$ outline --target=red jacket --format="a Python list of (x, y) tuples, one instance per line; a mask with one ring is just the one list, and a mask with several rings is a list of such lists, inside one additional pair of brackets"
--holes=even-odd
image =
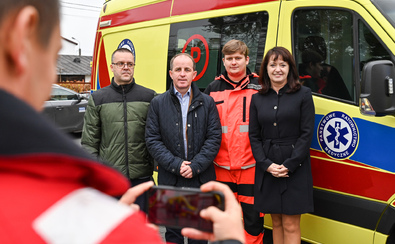
[(138, 212), (133, 212), (128, 206), (120, 204), (108, 195), (121, 195), (129, 188), (128, 180), (116, 171), (95, 161), (72, 141), (67, 138), (26, 104), (12, 96), (0, 90), (0, 117), (1, 123), (0, 134), (0, 243), (84, 243), (162, 243), (159, 233), (146, 225), (145, 216)]
[(248, 135), (249, 115), (249, 109), (252, 95), (258, 92), (261, 87), (258, 82), (258, 75), (248, 72), (247, 76), (237, 84), (227, 79), (226, 72), (218, 77), (212, 82), (208, 86), (204, 92), (212, 96), (217, 105), (222, 127), (222, 140), (219, 152), (214, 161), (216, 165), (229, 170), (234, 170), (250, 168), (255, 166), (255, 160), (252, 154), (251, 148)]

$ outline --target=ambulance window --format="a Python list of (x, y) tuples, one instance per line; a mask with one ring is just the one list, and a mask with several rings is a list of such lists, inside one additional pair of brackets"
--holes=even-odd
[[(261, 22), (245, 22), (247, 23), (242, 23), (226, 25), (223, 26), (221, 42), (221, 49), (229, 40), (236, 39), (244, 41), (248, 47), (250, 52), (249, 55), (250, 61), (248, 67), (252, 72), (259, 73), (260, 65), (263, 58), (263, 54), (266, 34), (266, 25), (264, 30), (263, 37), (261, 37), (262, 27)], [(225, 68), (222, 64), (220, 73), (225, 72)], [(250, 30), (247, 32), (242, 30)], [(222, 59), (222, 53), (220, 53), (221, 57)], [(219, 75), (219, 72), (216, 74)]]
[[(245, 41), (250, 51), (250, 61), (248, 67), (252, 72), (259, 72), (260, 63), (263, 57), (268, 21), (268, 16), (267, 12), (258, 12), (245, 14), (228, 16), (178, 23), (172, 24), (170, 30), (168, 60), (168, 69), (170, 60), (175, 54), (182, 52), (187, 52), (193, 56), (197, 65), (197, 75), (196, 82), (200, 89), (204, 90), (211, 81), (223, 71), (222, 58), (221, 49), (226, 42), (232, 39), (239, 39)], [(167, 84), (167, 88), (172, 83), (171, 79), (168, 75)]]
[(378, 39), (373, 33), (365, 24), (363, 21), (359, 20), (358, 22), (359, 46), (359, 53), (360, 71), (362, 71), (364, 65), (370, 61), (379, 60), (391, 60), (391, 57), (388, 51), (384, 47)]
[(299, 10), (295, 11), (293, 19), (294, 41), (294, 50), (296, 62), (299, 70), (300, 79), (303, 85), (310, 87), (315, 94), (330, 97), (334, 99), (340, 99), (355, 102), (354, 67), (353, 22), (353, 15), (351, 12), (337, 9), (310, 9), (308, 10)]

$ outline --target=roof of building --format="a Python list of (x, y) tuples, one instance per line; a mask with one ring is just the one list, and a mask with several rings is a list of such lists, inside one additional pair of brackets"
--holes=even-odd
[(67, 55), (59, 55), (59, 57), (57, 63), (57, 74), (60, 75), (90, 75), (91, 73), (91, 69), (90, 64), (92, 60), (92, 56)]
[(77, 45), (79, 44), (75, 41), (69, 39), (62, 36), (61, 38), (66, 41), (75, 45)]

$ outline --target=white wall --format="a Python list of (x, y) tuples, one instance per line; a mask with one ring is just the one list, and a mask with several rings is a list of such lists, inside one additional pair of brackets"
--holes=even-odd
[(58, 54), (61, 55), (78, 55), (79, 53), (78, 48), (78, 44), (75, 44), (63, 39), (62, 37), (62, 47)]
[(85, 75), (85, 83), (90, 83), (91, 79), (91, 75)]

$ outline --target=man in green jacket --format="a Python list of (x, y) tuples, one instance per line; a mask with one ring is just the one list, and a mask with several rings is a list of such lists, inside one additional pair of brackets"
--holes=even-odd
[[(150, 102), (156, 94), (154, 91), (137, 84), (133, 78), (135, 65), (133, 53), (129, 49), (123, 48), (113, 51), (111, 69), (114, 75), (110, 85), (99, 90), (93, 93), (89, 100), (84, 119), (84, 124), (81, 141), (82, 146), (88, 151), (121, 172), (128, 178), (133, 186), (151, 180), (153, 171), (153, 160), (146, 147), (145, 140), (145, 128), (147, 113)], [(135, 202), (145, 211), (144, 197), (143, 196)]]

